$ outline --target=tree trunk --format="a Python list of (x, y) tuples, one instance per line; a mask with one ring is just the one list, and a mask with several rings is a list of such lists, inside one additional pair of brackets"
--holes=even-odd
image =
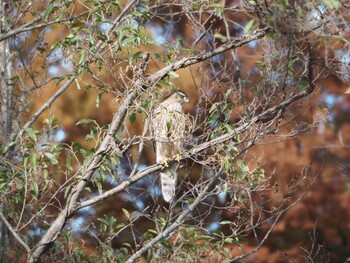
[[(1, 41), (0, 43), (0, 100), (1, 106), (0, 111), (0, 142), (2, 147), (3, 147), (10, 142), (12, 130), (13, 108), (13, 91), (12, 72), (11, 61), (10, 40), (9, 39)], [(9, 246), (8, 230), (4, 222), (0, 221), (0, 263), (5, 263), (9, 262), (7, 254)], [(0, 0), (0, 28), (1, 32), (6, 32), (8, 28), (6, 21), (6, 10), (7, 0)], [(4, 215), (6, 215), (6, 203), (3, 198), (3, 193), (0, 193), (0, 208)], [(7, 170), (2, 161), (0, 166), (2, 176), (6, 176)]]

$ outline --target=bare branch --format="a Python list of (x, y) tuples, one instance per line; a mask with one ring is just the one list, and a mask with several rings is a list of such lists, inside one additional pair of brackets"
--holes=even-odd
[(54, 103), (57, 98), (69, 88), (71, 84), (75, 81), (76, 77), (73, 77), (70, 79), (49, 99), (48, 100), (43, 106), (34, 113), (32, 117), (23, 127), (24, 128), (26, 128), (31, 127), (34, 122), (38, 119), (40, 115)]
[(316, 177), (315, 176), (310, 184), (309, 184), (305, 190), (293, 203), (289, 205), (285, 208), (280, 211), (279, 211), (269, 229), (261, 240), (254, 249), (247, 253), (245, 253), (230, 260), (231, 263), (238, 262), (236, 261), (247, 257), (257, 252), (262, 246), (268, 238), (279, 221), (282, 216), (290, 209), (299, 203), (305, 196), (309, 191), (314, 184), (316, 180), (317, 176)]
[(242, 46), (254, 40), (261, 39), (271, 30), (268, 27), (263, 29), (259, 29), (254, 32), (232, 40), (232, 41), (224, 44), (219, 47), (214, 49), (211, 51), (203, 53), (203, 54), (192, 57), (187, 57), (179, 60), (165, 67), (149, 77), (149, 82), (154, 84), (169, 74), (169, 72), (178, 70), (178, 69), (187, 67), (194, 64), (201, 62), (213, 57), (226, 51), (232, 49)]
[(0, 218), (4, 223), (7, 227), (10, 232), (19, 243), (26, 251), (28, 253), (30, 252), (30, 248), (29, 247), (22, 239), (7, 220), (1, 210), (0, 213)]
[(0, 42), (21, 33), (31, 31), (38, 29), (44, 28), (51, 25), (56, 24), (62, 23), (67, 21), (71, 21), (83, 16), (89, 13), (89, 11), (85, 11), (75, 16), (53, 21), (50, 21), (44, 22), (40, 24), (34, 25), (36, 23), (42, 20), (44, 15), (40, 15), (31, 21), (28, 22), (17, 28), (3, 34), (0, 34)]

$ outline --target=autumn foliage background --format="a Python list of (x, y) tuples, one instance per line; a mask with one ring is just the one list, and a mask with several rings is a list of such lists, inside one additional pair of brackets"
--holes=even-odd
[[(176, 71), (167, 80), (188, 94), (191, 102), (184, 107), (187, 113), (196, 116), (198, 108), (208, 108), (222, 99), (230, 84), (225, 74), (231, 74), (251, 88), (261, 83), (264, 76), (258, 72), (271, 72), (285, 63), (290, 63), (286, 55), (288, 43), (292, 43), (298, 57), (310, 44), (317, 64), (315, 90), (311, 95), (295, 104), (286, 115), (293, 114), (300, 129), (307, 124), (313, 126), (307, 134), (293, 136), (286, 141), (282, 133), (293, 129), (287, 125), (288, 119), (281, 119), (287, 124), (276, 132), (276, 136), (263, 138), (247, 153), (248, 167), (262, 166), (271, 183), (271, 193), (286, 189), (291, 180), (302, 180), (305, 174), (311, 172), (316, 176), (315, 182), (302, 201), (288, 211), (277, 224), (269, 238), (259, 251), (248, 258), (246, 262), (305, 262), (307, 256), (316, 256), (312, 262), (343, 262), (350, 257), (350, 153), (350, 96), (345, 93), (349, 85), (349, 31), (335, 25), (332, 21), (323, 32), (330, 32), (330, 36), (324, 37), (316, 30), (306, 35), (296, 33), (291, 37), (290, 32), (307, 24), (306, 17), (295, 21), (286, 13), (306, 3), (302, 1), (267, 1), (272, 14), (266, 22), (255, 13), (249, 13), (248, 2), (231, 0), (218, 3), (201, 2), (201, 7), (197, 7), (195, 2), (187, 3), (194, 10), (214, 9), (213, 13), (201, 12), (202, 27), (211, 32), (197, 43), (196, 50), (208, 51), (245, 34), (254, 29), (270, 26), (280, 34), (272, 34), (264, 41), (254, 41), (235, 50), (236, 61), (229, 51), (200, 64)], [(95, 120), (100, 127), (108, 125), (123, 99), (125, 81), (132, 77), (132, 70), (125, 57), (139, 59), (138, 51), (148, 51), (152, 55), (146, 74), (152, 74), (165, 65), (157, 56), (173, 61), (187, 55), (185, 49), (191, 49), (194, 40), (198, 38), (195, 22), (183, 13), (185, 3), (166, 3), (157, 9), (152, 9), (155, 14), (144, 26), (144, 40), (135, 35), (131, 42), (142, 41), (139, 50), (132, 46), (128, 49), (126, 43), (114, 49), (103, 48), (93, 56), (95, 45), (84, 39), (74, 39), (78, 44), (67, 43), (66, 48), (52, 48), (59, 41), (70, 41), (69, 36), (80, 27), (85, 28), (95, 39), (90, 42), (109, 41), (98, 34), (109, 28), (108, 23), (104, 23), (103, 16), (115, 17), (120, 11), (112, 5), (123, 7), (127, 5), (127, 1), (112, 1), (96, 12), (101, 12), (101, 21), (94, 23), (89, 20), (90, 11), (101, 4), (96, 1), (72, 1), (67, 8), (67, 23), (57, 23), (17, 35), (11, 39), (11, 49), (16, 52), (13, 72), (14, 80), (21, 80), (14, 88), (15, 104), (18, 109), (18, 127), (27, 122), (34, 113), (51, 98), (62, 84), (60, 77), (72, 74), (82, 65), (88, 64), (68, 88), (34, 123), (33, 128), (47, 130), (51, 140), (66, 143), (78, 142), (86, 149), (97, 146), (97, 142), (84, 140), (90, 132), (90, 123), (76, 124), (83, 119)], [(68, 228), (75, 230), (72, 239), (78, 240), (88, 254), (98, 250), (98, 242), (83, 227), (97, 223), (90, 217), (101, 218), (105, 215), (111, 215), (122, 220), (127, 220), (124, 208), (132, 212), (135, 202), (133, 195), (139, 194), (138, 189), (150, 183), (157, 184), (155, 175), (150, 181), (144, 181), (87, 209), (77, 212)], [(321, 8), (313, 16), (340, 17), (348, 29), (349, 17), (345, 4), (337, 1), (325, 1), (314, 6)], [(128, 139), (142, 134), (144, 121), (141, 113), (136, 110), (128, 116), (122, 136)], [(54, 9), (49, 11), (47, 1), (35, 1), (29, 11), (18, 22), (19, 26), (35, 18), (37, 13), (46, 12), (48, 18), (60, 14)], [(140, 161), (144, 166), (155, 163), (155, 155), (151, 144), (147, 144)], [(128, 170), (137, 153), (137, 147), (130, 149), (123, 161), (123, 167)], [(143, 234), (153, 227), (153, 223), (144, 218), (137, 223), (136, 230)], [(126, 231), (120, 238), (112, 242), (116, 248), (127, 242), (132, 243), (132, 235)], [(197, 182), (201, 167), (189, 162), (193, 170), (187, 182)], [(55, 173), (57, 182), (62, 185), (68, 178), (66, 173), (48, 169), (49, 173)], [(61, 208), (64, 197), (62, 192), (48, 209), (54, 211)], [(29, 233), (40, 238), (41, 226), (23, 228)], [(266, 84), (276, 83), (283, 77), (271, 74), (265, 78)], [(284, 198), (291, 198), (301, 190), (297, 186), (286, 192)], [(226, 220), (235, 221), (235, 213), (226, 213), (221, 216)], [(14, 258), (18, 248), (13, 241), (9, 257)], [(161, 199), (149, 198), (148, 204), (160, 203), (166, 206)], [(233, 11), (223, 11), (219, 6), (238, 7)], [(234, 111), (230, 118), (233, 124), (240, 119)], [(244, 249), (249, 250), (254, 237), (250, 236)], [(73, 165), (73, 171), (83, 159), (81, 155)], [(37, 89), (38, 83), (42, 83), (51, 78), (55, 79)], [(142, 24), (144, 18), (140, 11), (139, 21), (129, 22)], [(232, 22), (228, 37), (226, 21)], [(154, 99), (159, 99), (162, 95), (147, 94)], [(157, 1), (147, 3), (151, 6), (157, 6)], [(109, 183), (103, 183), (104, 188), (110, 188)], [(92, 191), (97, 191), (96, 186), (90, 185)], [(23, 134), (20, 142), (28, 140)], [(130, 30), (124, 37), (133, 36)], [(278, 57), (269, 57), (265, 54), (273, 54)], [(167, 90), (159, 84), (159, 90)], [(148, 9), (146, 5), (138, 10)], [(87, 63), (84, 57), (91, 57)], [(40, 185), (46, 182), (40, 178)]]

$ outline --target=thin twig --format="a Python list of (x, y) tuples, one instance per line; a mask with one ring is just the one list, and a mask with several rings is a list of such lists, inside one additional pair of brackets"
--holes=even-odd
[(275, 218), (269, 229), (266, 233), (262, 240), (260, 242), (254, 249), (249, 252), (242, 255), (236, 257), (230, 260), (230, 263), (232, 263), (237, 262), (237, 261), (247, 257), (257, 252), (262, 246), (270, 235), (273, 230), (281, 217), (283, 215), (290, 209), (296, 205), (305, 197), (306, 193), (310, 190), (314, 183), (316, 179), (316, 177), (314, 177), (312, 182), (310, 183), (306, 189), (299, 198), (296, 199), (293, 203), (289, 205), (285, 208), (280, 211)]
[(76, 77), (73, 77), (70, 79), (57, 91), (56, 92), (39, 110), (37, 110), (30, 120), (23, 126), (23, 128), (27, 128), (31, 126), (39, 117), (45, 110), (49, 108), (60, 95), (69, 88), (71, 84), (75, 81)]
[(30, 252), (30, 248), (29, 247), (22, 239), (7, 220), (1, 210), (0, 212), (0, 217), (1, 219), (7, 227), (10, 232), (14, 237), (26, 251), (28, 253)]
[(180, 226), (187, 217), (187, 216), (193, 212), (193, 211), (197, 206), (205, 197), (207, 193), (216, 180), (222, 173), (222, 169), (216, 173), (216, 175), (211, 178), (209, 183), (207, 184), (203, 190), (189, 207), (181, 213), (174, 223), (173, 223), (167, 228), (161, 232), (154, 238), (148, 243), (130, 257), (126, 262), (126, 263), (130, 263), (135, 262), (135, 260), (139, 258), (142, 254), (149, 250), (150, 248), (161, 240), (168, 237), (171, 234)]

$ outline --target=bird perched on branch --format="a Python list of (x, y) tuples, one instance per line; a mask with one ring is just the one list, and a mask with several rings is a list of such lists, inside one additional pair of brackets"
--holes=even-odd
[(188, 133), (187, 125), (189, 120), (183, 109), (182, 104), (189, 101), (188, 96), (182, 91), (175, 91), (166, 97), (155, 109), (152, 115), (151, 132), (155, 143), (156, 159), (157, 163), (165, 163), (165, 168), (160, 173), (163, 197), (165, 201), (169, 202), (174, 199), (177, 179), (177, 171), (179, 164), (177, 163), (167, 164), (170, 160), (175, 158), (179, 161), (181, 151), (183, 150), (184, 142)]

